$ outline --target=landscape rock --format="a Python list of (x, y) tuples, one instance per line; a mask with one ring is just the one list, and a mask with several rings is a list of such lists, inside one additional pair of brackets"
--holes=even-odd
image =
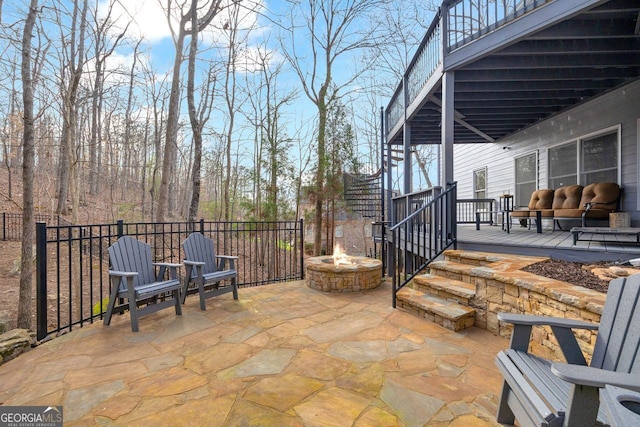
[(14, 329), (1, 335), (0, 336), (0, 364), (10, 360), (29, 350), (35, 342), (35, 333), (29, 330), (21, 329)]
[(615, 275), (623, 277), (624, 276), (628, 276), (629, 274), (629, 272), (624, 268), (616, 266), (612, 266), (608, 269)]

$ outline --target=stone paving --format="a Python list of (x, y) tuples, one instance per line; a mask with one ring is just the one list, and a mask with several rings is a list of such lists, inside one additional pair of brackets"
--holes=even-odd
[(169, 309), (141, 318), (139, 334), (131, 332), (128, 314), (114, 317), (111, 326), (94, 324), (47, 342), (0, 367), (0, 405), (63, 405), (65, 425), (220, 426), (493, 426), (501, 380), (494, 362), (495, 354), (508, 345), (506, 340), (476, 327), (456, 333), (392, 307), (390, 284), (359, 293), (325, 293), (308, 288), (302, 281), (240, 289), (240, 300), (234, 301), (229, 293), (207, 301), (207, 311), (199, 311), (197, 298), (189, 298), (180, 317)]

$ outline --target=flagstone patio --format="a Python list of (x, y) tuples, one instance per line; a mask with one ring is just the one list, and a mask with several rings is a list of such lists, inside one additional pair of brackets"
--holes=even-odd
[(314, 426), (493, 426), (501, 379), (493, 360), (498, 351), (508, 346), (507, 341), (477, 327), (456, 333), (392, 307), (390, 284), (359, 293), (328, 293), (312, 290), (301, 281), (241, 289), (238, 302), (227, 294), (209, 301), (205, 312), (199, 311), (197, 298), (189, 298), (180, 317), (169, 309), (140, 319), (140, 333), (131, 333), (128, 315), (116, 316), (109, 327), (97, 323), (47, 342), (0, 367), (0, 405), (63, 405), (65, 426), (101, 425)]

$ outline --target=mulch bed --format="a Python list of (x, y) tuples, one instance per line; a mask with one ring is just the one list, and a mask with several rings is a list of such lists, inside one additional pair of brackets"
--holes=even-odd
[(578, 262), (574, 262), (557, 260), (546, 260), (521, 269), (524, 271), (536, 274), (540, 276), (546, 277), (570, 283), (579, 286), (605, 293), (607, 292), (609, 281), (600, 278), (587, 269), (582, 267), (595, 264), (599, 266), (615, 265), (615, 263), (597, 262), (599, 263), (586, 264)]

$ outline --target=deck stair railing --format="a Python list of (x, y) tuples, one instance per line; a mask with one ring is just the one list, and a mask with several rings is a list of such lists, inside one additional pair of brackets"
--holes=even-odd
[(388, 232), (388, 260), (389, 264), (388, 275), (392, 275), (393, 293), (393, 307), (396, 307), (396, 293), (422, 271), (448, 248), (457, 244), (457, 210), (456, 206), (457, 190), (457, 183), (451, 183), (444, 189), (440, 187), (434, 187), (428, 190), (401, 196), (393, 199), (393, 209), (394, 221)]

